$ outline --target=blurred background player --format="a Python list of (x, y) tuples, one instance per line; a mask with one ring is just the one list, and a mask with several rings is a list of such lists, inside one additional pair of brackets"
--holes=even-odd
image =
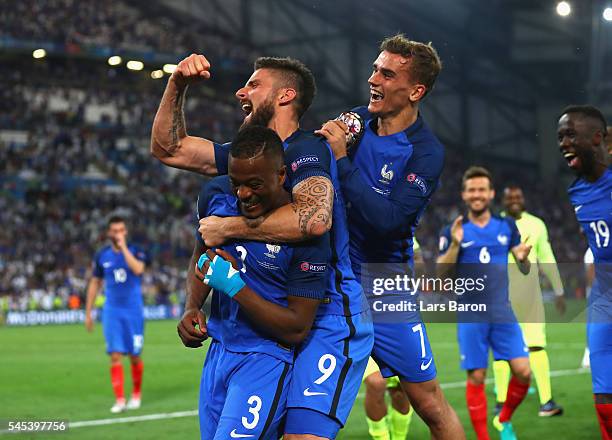
[(558, 146), (569, 167), (576, 173), (577, 178), (568, 189), (569, 198), (593, 254), (595, 277), (588, 302), (587, 341), (590, 352), (590, 362), (595, 406), (603, 439), (608, 440), (612, 438), (612, 351), (612, 247), (611, 241), (612, 215), (612, 168), (610, 164), (610, 157), (606, 149), (607, 124), (601, 111), (593, 106), (583, 105), (581, 106), (570, 106), (564, 109), (558, 122)]
[[(519, 271), (517, 266), (510, 258), (508, 270), (510, 300), (522, 330), (525, 341), (529, 349), (529, 362), (538, 390), (540, 401), (539, 417), (547, 417), (563, 414), (563, 408), (555, 403), (552, 396), (549, 359), (546, 350), (545, 316), (539, 274), (541, 270), (551, 282), (555, 295), (555, 303), (560, 314), (565, 313), (565, 304), (563, 287), (553, 251), (548, 238), (548, 230), (543, 220), (525, 211), (525, 200), (522, 189), (514, 184), (504, 188), (503, 201), (505, 211), (501, 213), (502, 217), (509, 216), (514, 220), (524, 243), (533, 246), (529, 256), (531, 267), (529, 274), (525, 276)], [(504, 361), (495, 361), (493, 367), (497, 400), (496, 410), (500, 411), (505, 401), (510, 373), (508, 363)]]
[(489, 207), (495, 196), (492, 178), (489, 172), (481, 167), (471, 167), (463, 174), (462, 197), (468, 209), (467, 218), (460, 216), (450, 225), (443, 229), (440, 239), (440, 255), (437, 261), (440, 274), (445, 277), (452, 273), (461, 278), (485, 278), (483, 291), (466, 292), (459, 297), (463, 304), (487, 305), (486, 311), (481, 315), (469, 312), (458, 313), (458, 338), (461, 357), (461, 367), (467, 371), (466, 400), (473, 427), (479, 440), (489, 440), (487, 425), (487, 404), (485, 390), (485, 380), (490, 347), (493, 351), (494, 359), (508, 361), (512, 374), (506, 400), (499, 415), (494, 418), (494, 425), (500, 433), (502, 440), (511, 440), (516, 438), (510, 419), (528, 391), (531, 374), (527, 355), (528, 351), (508, 298), (508, 255), (512, 254), (521, 272), (528, 275), (530, 268), (529, 254), (531, 246), (521, 243), (521, 238), (513, 219), (494, 216)]
[[(407, 396), (401, 387), (399, 379), (396, 375), (385, 379), (380, 372), (380, 369), (372, 357), (370, 358), (364, 375), (365, 393), (364, 405), (369, 435), (375, 440), (402, 440), (406, 438), (409, 431), (410, 422), (414, 411), (410, 404)], [(417, 277), (424, 273), (425, 265), (418, 241), (414, 237), (413, 244), (415, 275)], [(385, 396), (388, 391), (390, 398), (390, 403), (387, 407)]]
[[(116, 400), (111, 409), (111, 413), (118, 413), (128, 409), (138, 409), (141, 404), (141, 391), (143, 371), (143, 362), (141, 356), (144, 340), (144, 326), (143, 303), (141, 288), (141, 277), (149, 261), (144, 251), (136, 246), (127, 242), (128, 231), (125, 220), (121, 217), (115, 216), (109, 219), (107, 234), (110, 244), (99, 250), (94, 259), (92, 276), (88, 284), (87, 293), (85, 326), (90, 333), (93, 329), (94, 324), (91, 313), (96, 296), (103, 285), (106, 298), (102, 316), (104, 335), (106, 342), (106, 350), (110, 357), (110, 367), (111, 381)], [(122, 355), (130, 355), (133, 386), (132, 394), (127, 406), (124, 395), (124, 381)]]
[[(248, 438), (275, 439), (280, 437), (287, 409), (288, 386), (291, 379), (295, 350), (308, 335), (318, 307), (326, 292), (328, 263), (331, 255), (328, 233), (312, 241), (295, 245), (278, 244), (274, 245), (252, 241), (236, 241), (202, 255), (206, 248), (198, 233), (189, 269), (189, 295), (185, 313), (178, 327), (180, 337), (187, 347), (198, 347), (207, 333), (213, 338), (203, 369), (199, 405), (201, 438), (206, 439)], [(282, 142), (274, 131), (265, 127), (251, 126), (240, 131), (232, 144), (228, 176), (217, 177), (205, 184), (198, 198), (198, 218), (209, 215), (243, 215), (255, 218), (289, 202), (290, 197), (283, 187), (286, 175)], [(210, 290), (214, 288), (210, 319), (207, 325), (201, 309)], [(205, 287), (195, 277), (203, 280)]]
[[(354, 109), (364, 120), (364, 132), (359, 143), (347, 151), (347, 126), (337, 120), (326, 122), (317, 133), (326, 137), (336, 159), (343, 193), (349, 205), (348, 214), (352, 270), (364, 286), (371, 286), (374, 277), (393, 277), (398, 274), (413, 273), (412, 243), (415, 228), (438, 187), (444, 163), (445, 149), (419, 113), (420, 103), (432, 89), (442, 66), (438, 53), (432, 45), (410, 40), (401, 34), (383, 39), (369, 79), (370, 97), (368, 106)], [(439, 385), (436, 368), (425, 325), (418, 312), (389, 312), (373, 313), (375, 338), (372, 356), (379, 365), (384, 377), (399, 376), (401, 384), (415, 410), (425, 422), (436, 439), (459, 439), (464, 437), (463, 429), (456, 414), (447, 401)], [(418, 296), (399, 292), (388, 292), (381, 300), (387, 304), (397, 301), (415, 302)], [(374, 298), (366, 287), (367, 297)]]

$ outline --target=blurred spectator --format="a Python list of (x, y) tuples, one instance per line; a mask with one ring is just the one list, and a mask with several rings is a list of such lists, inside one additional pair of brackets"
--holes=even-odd
[(23, 0), (16, 2), (0, 0), (0, 37), (25, 40), (57, 43), (65, 45), (69, 52), (78, 52), (81, 46), (96, 46), (127, 50), (146, 52), (153, 51), (174, 54), (184, 54), (188, 52), (204, 50), (215, 58), (220, 57), (235, 60), (237, 64), (253, 58), (250, 49), (236, 42), (231, 33), (213, 29), (191, 20), (187, 23), (175, 14), (170, 8), (157, 6), (154, 2), (147, 2), (146, 8), (124, 1), (103, 2), (92, 0)]

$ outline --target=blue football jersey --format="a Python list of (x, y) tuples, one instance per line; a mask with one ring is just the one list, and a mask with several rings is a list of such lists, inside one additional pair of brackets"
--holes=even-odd
[[(470, 303), (488, 304), (488, 311), (510, 307), (508, 288), (508, 255), (511, 249), (520, 243), (520, 235), (514, 219), (493, 216), (484, 228), (474, 224), (466, 216), (463, 221), (463, 228), (464, 234), (457, 260), (456, 278), (481, 280), (462, 293), (456, 292), (459, 300)], [(440, 238), (440, 254), (445, 254), (451, 244), (451, 225), (447, 225), (442, 231)]]
[(591, 315), (592, 319), (598, 321), (612, 322), (612, 239), (611, 235), (612, 223), (612, 166), (605, 171), (605, 173), (595, 182), (591, 183), (582, 178), (577, 178), (568, 190), (571, 203), (574, 208), (576, 216), (587, 238), (588, 244), (594, 256), (595, 268), (595, 279), (590, 298), (591, 312), (597, 311), (597, 316)]
[[(301, 243), (285, 244), (274, 244), (252, 241), (234, 241), (220, 247), (233, 256), (240, 265), (241, 276), (245, 284), (266, 300), (285, 307), (288, 305), (287, 296), (297, 296), (322, 300), (326, 292), (330, 256), (329, 233), (317, 239)], [(283, 346), (260, 330), (253, 324), (237, 302), (222, 293), (213, 292), (211, 311), (207, 327), (209, 335), (223, 344), (226, 349), (236, 352), (259, 352), (269, 354), (287, 362), (293, 362), (293, 348)], [(241, 215), (237, 199), (232, 192), (229, 176), (221, 176), (213, 179), (205, 184), (198, 198), (198, 217), (202, 218), (212, 215), (223, 217)]]
[[(132, 308), (142, 308), (143, 302), (141, 288), (141, 276), (136, 275), (128, 266), (123, 255), (120, 251), (114, 251), (112, 246), (108, 245), (99, 250), (94, 259), (93, 270), (93, 276), (104, 280), (104, 291), (106, 296), (105, 307)], [(146, 253), (138, 247), (132, 244), (128, 244), (129, 251), (139, 260), (148, 265), (149, 259)]]
[[(315, 176), (322, 176), (331, 180), (335, 190), (332, 227), (330, 234), (331, 249), (332, 253), (328, 278), (326, 294), (318, 312), (318, 316), (330, 314), (350, 316), (369, 309), (363, 290), (354, 275), (349, 257), (349, 234), (346, 216), (346, 209), (338, 177), (337, 165), (330, 148), (325, 139), (303, 130), (297, 130), (283, 142), (285, 150), (285, 164), (287, 168), (287, 175), (286, 186), (288, 191), (307, 178)], [(228, 160), (230, 144), (215, 144), (215, 156), (216, 166), (219, 174), (228, 174)]]
[(360, 277), (363, 263), (406, 263), (413, 265), (413, 233), (434, 192), (437, 188), (444, 163), (444, 148), (419, 115), (410, 127), (398, 133), (380, 137), (375, 130), (376, 119), (368, 112), (366, 106), (352, 109), (363, 117), (365, 131), (358, 145), (351, 148), (348, 158), (339, 159), (338, 164), (343, 191), (348, 203), (348, 218), (350, 237), (350, 255), (354, 272)]
[(609, 233), (612, 228), (612, 167), (609, 167), (605, 172), (596, 182), (591, 183), (582, 178), (576, 179), (568, 190), (570, 201), (574, 208), (578, 220), (586, 236), (590, 248), (593, 254), (595, 263), (612, 263), (612, 238)]

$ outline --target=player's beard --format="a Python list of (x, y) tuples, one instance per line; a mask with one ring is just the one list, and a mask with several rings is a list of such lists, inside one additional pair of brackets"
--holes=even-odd
[(580, 162), (580, 165), (578, 169), (574, 169), (574, 172), (579, 176), (589, 176), (593, 171), (595, 167), (597, 162), (595, 153), (592, 151), (578, 151), (577, 155)]
[(274, 115), (275, 112), (273, 99), (269, 98), (260, 105), (258, 109), (253, 112), (242, 124), (240, 130), (249, 126), (259, 126), (268, 127), (268, 125)]
[(479, 217), (485, 213), (489, 208), (489, 203), (483, 203), (481, 207), (479, 209), (475, 209), (471, 207), (470, 206), (470, 210), (475, 217)]

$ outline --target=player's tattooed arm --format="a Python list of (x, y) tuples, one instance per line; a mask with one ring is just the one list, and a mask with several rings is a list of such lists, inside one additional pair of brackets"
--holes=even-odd
[[(150, 148), (151, 154), (165, 164), (169, 166), (197, 172), (206, 175), (217, 175), (215, 163), (214, 147), (212, 142), (206, 139), (188, 135), (185, 122), (184, 107), (188, 85), (195, 81), (189, 74), (190, 68), (195, 62), (192, 56), (182, 60), (177, 69), (169, 79), (153, 123)], [(188, 66), (183, 63), (192, 63)]]
[(168, 153), (173, 154), (179, 146), (181, 139), (187, 136), (185, 124), (184, 107), (184, 102), (186, 94), (186, 88), (182, 90), (177, 90), (176, 96), (173, 104), (172, 119), (172, 123), (169, 134), (171, 138), (171, 142), (168, 146)]
[(322, 176), (312, 176), (295, 185), (292, 192), (293, 202), (276, 209), (257, 219), (249, 220), (243, 217), (229, 217), (223, 218), (212, 216), (201, 219), (199, 231), (209, 247), (216, 247), (232, 239), (237, 239), (273, 242), (298, 242), (321, 236), (331, 229), (332, 223), (332, 214), (334, 199), (334, 189), (330, 180)]
[(293, 202), (291, 206), (298, 217), (299, 224), (299, 228), (303, 238), (309, 238), (322, 235), (331, 229), (334, 194), (334, 189), (330, 180), (325, 177), (319, 176), (315, 176), (306, 179), (296, 185), (293, 190)]
[(206, 317), (201, 309), (205, 301), (211, 290), (210, 287), (202, 283), (200, 279), (196, 276), (196, 265), (200, 255), (206, 251), (206, 247), (199, 242), (196, 242), (188, 267), (186, 285), (187, 292), (184, 313), (177, 326), (177, 332), (184, 345), (191, 348), (196, 348), (201, 346), (203, 341), (207, 338)]

